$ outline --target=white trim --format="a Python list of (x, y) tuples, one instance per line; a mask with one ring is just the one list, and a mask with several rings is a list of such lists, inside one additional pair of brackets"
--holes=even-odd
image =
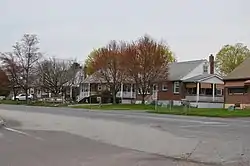
[[(173, 82), (173, 93), (178, 94), (180, 93), (180, 82), (178, 81)], [(176, 90), (177, 89), (177, 85), (178, 85), (178, 89), (179, 89), (178, 93)], [(178, 83), (178, 84), (177, 83)]]
[(212, 75), (208, 76), (197, 81), (200, 81), (198, 82), (202, 81), (215, 77), (219, 79), (223, 80), (222, 77), (221, 77), (217, 75)]

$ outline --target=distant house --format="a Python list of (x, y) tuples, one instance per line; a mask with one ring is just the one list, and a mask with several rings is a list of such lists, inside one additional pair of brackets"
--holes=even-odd
[(224, 78), (225, 88), (225, 108), (227, 108), (230, 106), (235, 106), (240, 108), (243, 109), (250, 106), (250, 58), (248, 58), (237, 67), (229, 74)]
[[(180, 62), (176, 62), (169, 64), (168, 69), (169, 77), (168, 75), (168, 80), (158, 82), (154, 84), (151, 92), (149, 92), (145, 99), (147, 102), (151, 102), (154, 100), (158, 100), (159, 103), (163, 103), (168, 104), (172, 101), (174, 105), (181, 105), (184, 100), (189, 101), (191, 105), (198, 107), (216, 107), (220, 108), (223, 107), (224, 100), (223, 93), (224, 83), (221, 77), (214, 73), (214, 57), (212, 54), (209, 58), (209, 61), (205, 60), (199, 60)], [(81, 91), (79, 97), (79, 101), (90, 97), (97, 94), (106, 89), (105, 83), (99, 78), (94, 74), (83, 80), (80, 87)], [(121, 98), (123, 103), (129, 103), (139, 101), (141, 100), (140, 90), (137, 92), (135, 92), (135, 85), (131, 82), (124, 82), (121, 86), (120, 90), (117, 94), (117, 97)]]

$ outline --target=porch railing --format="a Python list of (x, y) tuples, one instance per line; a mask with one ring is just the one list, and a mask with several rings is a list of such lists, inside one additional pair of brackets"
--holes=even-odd
[[(136, 93), (134, 92), (133, 91), (131, 95), (131, 92), (123, 92), (122, 95), (123, 98), (136, 98)], [(87, 97), (89, 97), (89, 92), (85, 91), (83, 92), (81, 92), (79, 96), (80, 98), (81, 99)], [(98, 93), (93, 91), (92, 91), (91, 90), (90, 95), (95, 95)], [(116, 95), (117, 97), (121, 97), (121, 92), (119, 91)]]
[[(199, 97), (199, 101), (208, 102), (213, 102), (213, 97), (211, 96), (204, 96), (200, 95)], [(197, 96), (195, 95), (188, 95), (187, 97), (186, 95), (186, 100), (191, 101), (196, 101), (197, 100)], [(215, 96), (214, 98), (214, 102), (224, 102), (224, 97), (222, 96)]]

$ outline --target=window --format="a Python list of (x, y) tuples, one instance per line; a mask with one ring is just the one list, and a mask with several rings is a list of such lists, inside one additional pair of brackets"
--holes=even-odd
[(102, 86), (103, 85), (99, 84), (97, 86), (98, 91), (101, 91), (102, 90)]
[(158, 89), (156, 84), (153, 84), (153, 90), (156, 91)]
[(168, 89), (167, 83), (163, 83), (162, 86), (162, 91), (167, 91)]
[(208, 73), (208, 65), (206, 64), (204, 65), (203, 66), (203, 73)]
[(86, 85), (82, 85), (84, 86), (84, 90), (85, 92), (89, 91), (89, 89), (88, 85), (84, 84)]
[(174, 90), (173, 88), (174, 93), (179, 93), (180, 91), (180, 87), (179, 82), (174, 82)]
[(224, 95), (222, 93), (222, 89), (216, 89), (216, 95)]
[(247, 88), (241, 87), (237, 87), (231, 88), (233, 87), (229, 88), (228, 89), (228, 94), (231, 95), (242, 95), (246, 93), (247, 93)]
[[(143, 94), (142, 89), (143, 88), (138, 88), (138, 94)], [(150, 89), (149, 89), (144, 93), (146, 94), (150, 94)]]

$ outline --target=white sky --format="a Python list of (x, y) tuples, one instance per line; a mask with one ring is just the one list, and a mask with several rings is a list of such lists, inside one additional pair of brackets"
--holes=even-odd
[(60, 58), (76, 58), (82, 62), (92, 49), (105, 45), (111, 40), (134, 40), (146, 33), (159, 40), (164, 39), (175, 53), (179, 61), (206, 58), (212, 53), (218, 52), (221, 47), (226, 44), (233, 44), (237, 42), (241, 42), (250, 47), (250, 12), (249, 8), (250, 4), (250, 0), (154, 0), (90, 0), (0, 0), (0, 52), (10, 51), (13, 44), (22, 37), (23, 33), (35, 33), (39, 36), (41, 43), (41, 50), (50, 56), (56, 56)]

